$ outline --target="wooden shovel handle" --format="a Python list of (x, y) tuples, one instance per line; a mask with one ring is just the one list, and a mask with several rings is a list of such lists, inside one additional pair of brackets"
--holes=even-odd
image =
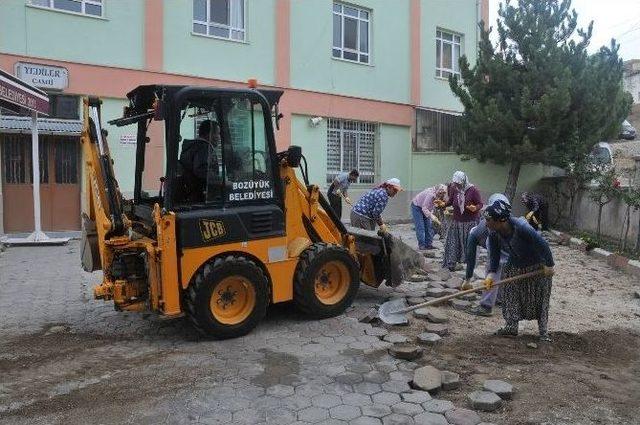
[[(477, 292), (485, 289), (483, 285), (479, 287), (475, 287), (471, 289), (460, 291), (459, 292), (438, 298), (418, 304), (393, 312), (394, 313), (406, 313), (421, 308), (437, 304), (468, 294)], [(543, 274), (545, 270), (541, 269), (535, 271), (501, 280), (493, 284), (494, 287), (518, 281)]]

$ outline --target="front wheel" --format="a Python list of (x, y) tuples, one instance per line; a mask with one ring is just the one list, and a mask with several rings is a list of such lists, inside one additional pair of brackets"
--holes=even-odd
[(233, 338), (246, 335), (265, 317), (269, 299), (268, 282), (263, 270), (252, 261), (244, 257), (230, 255), (223, 257), (217, 258), (204, 265), (196, 274), (192, 280), (185, 298), (186, 309), (189, 318), (197, 330), (203, 335), (219, 339)]
[(299, 310), (314, 318), (324, 318), (336, 316), (344, 312), (352, 303), (357, 293), (360, 284), (358, 263), (351, 255), (348, 250), (340, 246), (323, 243), (316, 243), (305, 250), (300, 256), (295, 275), (294, 292), (294, 303)]

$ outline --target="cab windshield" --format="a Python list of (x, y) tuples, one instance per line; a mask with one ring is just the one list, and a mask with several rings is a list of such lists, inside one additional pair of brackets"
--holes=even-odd
[(178, 161), (175, 186), (173, 195), (176, 205), (205, 204), (230, 204), (252, 202), (262, 202), (274, 198), (274, 192), (268, 142), (265, 125), (265, 117), (270, 117), (269, 111), (264, 111), (262, 105), (254, 99), (243, 95), (217, 97), (213, 99), (193, 99), (188, 101), (180, 111)]

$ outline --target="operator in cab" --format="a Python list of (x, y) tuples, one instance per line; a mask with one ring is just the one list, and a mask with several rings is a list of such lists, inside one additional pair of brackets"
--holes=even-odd
[(197, 139), (184, 139), (179, 160), (183, 170), (185, 198), (190, 201), (200, 201), (204, 200), (204, 193), (207, 183), (207, 176), (210, 172), (216, 179), (219, 175), (219, 165), (216, 153), (215, 148), (219, 146), (221, 139), (220, 130), (220, 126), (216, 121), (206, 120), (199, 124)]

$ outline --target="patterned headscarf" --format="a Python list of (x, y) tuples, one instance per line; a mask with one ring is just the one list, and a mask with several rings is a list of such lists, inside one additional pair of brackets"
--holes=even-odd
[(507, 219), (511, 216), (511, 206), (507, 203), (502, 200), (498, 200), (491, 204), (485, 209), (483, 214), (485, 218), (490, 219), (501, 221), (505, 221)]
[(469, 183), (467, 175), (462, 171), (456, 171), (453, 175), (452, 182), (462, 186), (462, 188), (455, 187), (458, 194), (458, 206), (460, 214), (464, 214), (465, 210), (465, 201), (466, 203), (465, 195), (467, 190), (473, 186), (471, 183)]

